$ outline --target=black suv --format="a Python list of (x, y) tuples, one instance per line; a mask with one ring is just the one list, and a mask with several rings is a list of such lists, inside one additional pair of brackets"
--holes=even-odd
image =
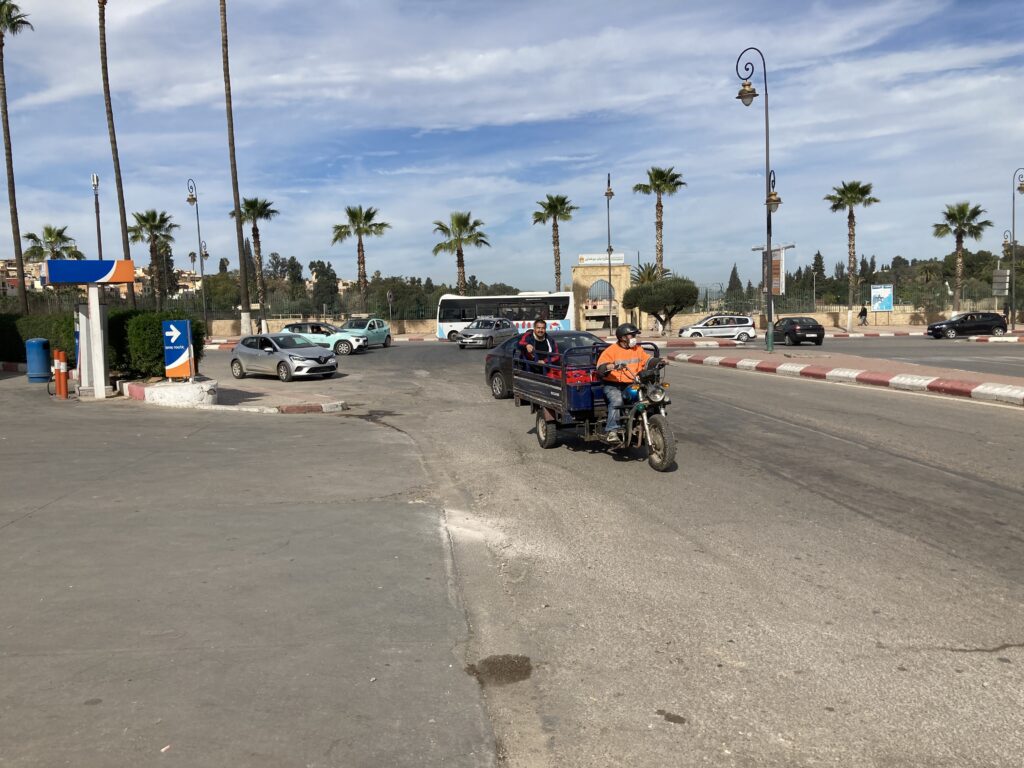
[(1007, 322), (1000, 314), (993, 312), (979, 312), (962, 312), (949, 319), (929, 324), (927, 330), (928, 335), (938, 338), (946, 337), (951, 339), (959, 336), (982, 335), (1003, 335), (1007, 329)]

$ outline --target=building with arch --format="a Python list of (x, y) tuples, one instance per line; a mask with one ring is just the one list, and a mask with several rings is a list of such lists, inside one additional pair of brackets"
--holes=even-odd
[(595, 254), (579, 254), (579, 264), (572, 266), (572, 288), (576, 310), (575, 327), (584, 330), (596, 330), (609, 327), (609, 314), (612, 318), (611, 328), (624, 321), (634, 319), (634, 313), (623, 310), (620, 305), (621, 297), (631, 285), (631, 273), (624, 253), (612, 253), (610, 267), (608, 253)]

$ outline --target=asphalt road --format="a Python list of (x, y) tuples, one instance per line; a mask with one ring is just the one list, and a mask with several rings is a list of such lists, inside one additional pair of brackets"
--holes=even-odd
[[(144, 735), (131, 758), (163, 739), (160, 708), (186, 720), (184, 732), (211, 748), (207, 763), (188, 753), (183, 764), (268, 764), (289, 749), (313, 765), (329, 765), (440, 764), (455, 753), (468, 765), (547, 766), (1019, 766), (1024, 749), (1024, 483), (1019, 468), (1024, 411), (974, 402), (693, 366), (671, 367), (672, 421), (680, 441), (678, 471), (655, 474), (642, 458), (592, 450), (574, 439), (546, 452), (538, 446), (528, 410), (492, 399), (482, 378), (483, 352), (439, 344), (411, 343), (344, 360), (345, 376), (322, 384), (354, 406), (345, 416), (294, 417), (164, 412), (128, 405), (113, 426), (94, 418), (72, 428), (29, 414), (6, 420), (40, 442), (7, 446), (1, 458), (23, 480), (30, 515), (0, 530), (0, 680), (0, 756), (14, 742), (72, 761), (113, 740), (124, 724)], [(160, 461), (188, 457), (200, 445), (182, 501), (161, 478)], [(45, 457), (99, 436), (106, 442), (52, 480)], [(451, 595), (435, 588), (443, 561), (437, 534), (438, 513), (452, 547)], [(360, 680), (400, 658), (404, 662), (384, 695)], [(295, 586), (284, 563), (263, 564), (297, 546), (306, 558)], [(207, 574), (239, 587), (216, 600), (193, 582)], [(479, 726), (472, 679), (458, 665), (476, 673), (494, 739)], [(423, 700), (446, 706), (443, 730), (422, 722)], [(276, 648), (306, 621), (298, 662)], [(362, 618), (376, 586), (390, 586), (396, 597)], [(227, 354), (211, 353), (206, 372), (227, 377)], [(109, 599), (75, 601), (82, 582)], [(243, 757), (248, 738), (268, 757), (263, 763)], [(254, 485), (244, 500), (236, 491), (241, 474)], [(321, 483), (333, 474), (354, 478), (353, 485)], [(12, 765), (42, 765), (19, 752)], [(249, 633), (262, 652), (247, 658)], [(415, 510), (397, 521), (392, 504)], [(360, 568), (373, 574), (349, 589)], [(92, 506), (76, 512), (74, 493)]]
[(867, 357), (880, 358), (982, 373), (1024, 377), (1024, 343), (980, 343), (963, 340), (934, 339), (926, 337), (901, 337), (895, 338), (826, 339), (820, 350)]
[(409, 343), (384, 356), (351, 360), (352, 382), (386, 387), (392, 414), (384, 419), (414, 438), (432, 475), (455, 547), (458, 581), (473, 629), (467, 661), (505, 654), (530, 657), (532, 675), (525, 681), (484, 688), (496, 737), (509, 766), (673, 765), (798, 766), (1017, 766), (1024, 751), (1021, 708), (1024, 685), (1024, 483), (1018, 470), (1024, 414), (1019, 409), (691, 366), (672, 368), (673, 422), (680, 440), (680, 467), (676, 473), (656, 474), (641, 460), (624, 460), (573, 441), (549, 451), (538, 448), (528, 411), (491, 399), (481, 377), (483, 352)]

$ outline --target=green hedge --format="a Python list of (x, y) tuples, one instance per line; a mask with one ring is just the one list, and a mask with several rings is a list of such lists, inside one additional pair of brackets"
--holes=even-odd
[(167, 320), (191, 320), (192, 328), (194, 356), (197, 368), (203, 356), (203, 340), (205, 336), (205, 329), (202, 320), (175, 312), (141, 312), (127, 321), (126, 328), (131, 370), (145, 376), (162, 376), (164, 372), (164, 361), (162, 321)]
[[(112, 371), (149, 376), (163, 375), (163, 350), (162, 321), (187, 319), (192, 322), (194, 353), (197, 365), (202, 358), (205, 329), (202, 320), (175, 312), (161, 313), (126, 309), (111, 311), (108, 316), (108, 363)], [(0, 360), (11, 362), (26, 362), (25, 341), (31, 338), (45, 338), (49, 340), (51, 351), (61, 349), (67, 352), (69, 368), (76, 366), (75, 353), (74, 318), (70, 312), (56, 314), (21, 316), (10, 314), (0, 314)]]

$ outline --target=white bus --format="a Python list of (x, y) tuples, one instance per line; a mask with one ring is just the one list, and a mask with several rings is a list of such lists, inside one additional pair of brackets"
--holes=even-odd
[(464, 296), (445, 294), (439, 300), (437, 319), (437, 338), (453, 340), (457, 333), (478, 317), (499, 317), (511, 320), (515, 326), (524, 332), (529, 329), (537, 318), (546, 319), (549, 330), (574, 330), (574, 316), (575, 310), (572, 292), (523, 292), (516, 295), (486, 296)]

